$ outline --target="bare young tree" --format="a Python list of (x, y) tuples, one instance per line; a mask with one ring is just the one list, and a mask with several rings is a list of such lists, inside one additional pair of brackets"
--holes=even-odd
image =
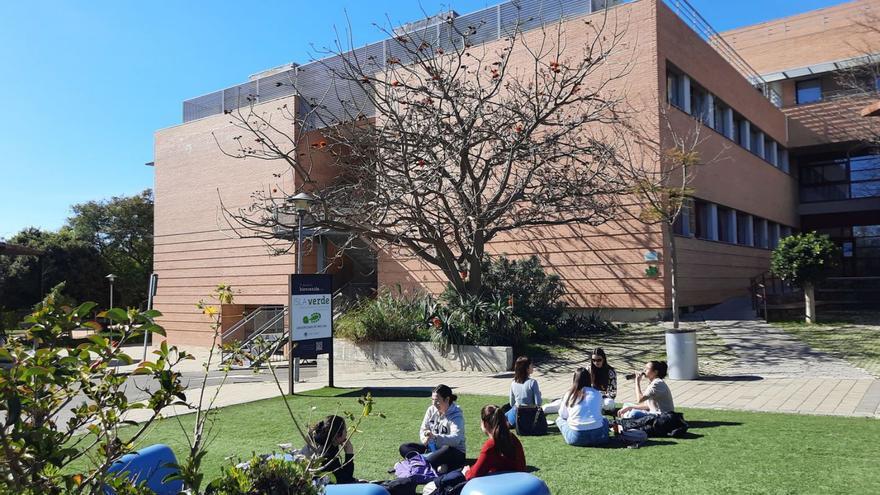
[(669, 113), (670, 107), (666, 104), (660, 104), (659, 129), (647, 128), (634, 128), (630, 130), (632, 139), (627, 140), (630, 159), (626, 161), (625, 169), (639, 205), (634, 211), (638, 219), (647, 225), (661, 225), (669, 266), (670, 290), (673, 328), (678, 329), (680, 324), (678, 259), (675, 229), (677, 223), (685, 220), (684, 211), (689, 208), (694, 191), (692, 185), (700, 166), (721, 161), (726, 147), (713, 156), (703, 156), (699, 150), (705, 139), (701, 132), (703, 123), (697, 118), (691, 126), (676, 126), (670, 120)]
[[(341, 43), (317, 69), (327, 77), (326, 91), (316, 93), (312, 88), (297, 88), (300, 105), (260, 112), (254, 104), (229, 113), (232, 122), (244, 132), (232, 143), (217, 142), (228, 157), (286, 161), (297, 180), (296, 191), (256, 191), (250, 207), (227, 211), (228, 223), (243, 235), (273, 236), (280, 225), (290, 223), (272, 212), (284, 209), (284, 199), (297, 191), (308, 191), (317, 199), (310, 216), (313, 225), (367, 240), (376, 248), (401, 247), (440, 270), (459, 294), (478, 295), (482, 284), (481, 265), (490, 242), (526, 228), (572, 224), (598, 226), (617, 217), (620, 196), (631, 190), (620, 162), (625, 155), (617, 128), (626, 118), (622, 109), (624, 81), (630, 67), (623, 29), (607, 15), (550, 24), (526, 31), (514, 27), (499, 40), (484, 44), (485, 25), (461, 26), (449, 17), (438, 26), (391, 30), (383, 50), (342, 50)], [(295, 85), (314, 75), (299, 71)]]
[(837, 127), (846, 126), (850, 132), (850, 136), (866, 144), (876, 146), (880, 145), (880, 119), (872, 118), (862, 118), (861, 111), (870, 105), (880, 103), (880, 15), (868, 11), (861, 20), (855, 22), (861, 33), (850, 42), (850, 46), (860, 54), (848, 66), (835, 74), (835, 81), (841, 90), (828, 94), (829, 99), (840, 100), (839, 111), (842, 115), (835, 115), (827, 121)]

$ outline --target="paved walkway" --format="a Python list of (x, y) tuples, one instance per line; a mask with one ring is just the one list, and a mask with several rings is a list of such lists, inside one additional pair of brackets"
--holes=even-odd
[[(716, 377), (687, 381), (669, 381), (677, 407), (870, 417), (880, 418), (880, 381), (868, 373), (845, 362), (814, 350), (777, 328), (759, 321), (713, 321), (704, 322), (694, 321), (686, 325), (706, 325), (716, 332), (737, 355), (739, 359)], [(507, 396), (512, 373), (492, 374), (463, 371), (453, 372), (380, 370), (367, 372), (346, 369), (337, 363), (335, 385), (341, 387), (425, 388), (426, 392), (437, 383), (449, 384), (459, 393)], [(266, 381), (255, 381), (251, 383), (234, 383), (225, 385), (218, 398), (217, 407), (279, 396), (276, 384)], [(570, 370), (559, 367), (549, 373), (535, 373), (546, 399), (561, 396), (570, 384)], [(325, 360), (319, 360), (320, 369), (317, 377), (296, 386), (298, 392), (319, 388), (327, 384)], [(634, 385), (621, 379), (617, 402), (634, 402)], [(190, 350), (198, 357), (205, 355), (204, 350)], [(188, 367), (198, 367), (198, 360), (188, 362)], [(169, 415), (186, 412), (182, 410), (168, 410)]]

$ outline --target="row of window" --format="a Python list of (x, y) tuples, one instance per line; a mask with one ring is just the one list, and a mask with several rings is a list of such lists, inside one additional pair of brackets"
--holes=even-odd
[(767, 249), (773, 249), (778, 246), (779, 240), (792, 234), (792, 228), (775, 222), (724, 206), (694, 198), (687, 201), (673, 228), (675, 234), (702, 239)]
[(788, 173), (790, 169), (788, 151), (760, 129), (713, 94), (699, 85), (684, 73), (667, 64), (667, 102), (694, 117), (721, 134), (772, 165)]
[(800, 198), (801, 202), (829, 201), (873, 197), (880, 197), (880, 155), (872, 154), (864, 154), (855, 156), (806, 161), (800, 165)]
[[(824, 99), (824, 94), (822, 80), (821, 78), (813, 78), (797, 81), (795, 84), (796, 89), (795, 96), (797, 105), (819, 102)], [(880, 75), (872, 75), (865, 76), (868, 80), (859, 79), (858, 84), (864, 91), (876, 91), (880, 92)]]

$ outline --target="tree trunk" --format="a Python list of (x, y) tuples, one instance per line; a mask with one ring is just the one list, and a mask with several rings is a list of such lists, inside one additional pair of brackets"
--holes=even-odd
[(808, 282), (803, 285), (805, 300), (805, 321), (809, 324), (815, 323), (816, 311), (815, 304), (814, 285)]
[(673, 329), (677, 330), (679, 327), (679, 309), (677, 289), (677, 257), (675, 237), (671, 227), (667, 223), (667, 233), (669, 252), (668, 254), (670, 262), (670, 287), (672, 310)]

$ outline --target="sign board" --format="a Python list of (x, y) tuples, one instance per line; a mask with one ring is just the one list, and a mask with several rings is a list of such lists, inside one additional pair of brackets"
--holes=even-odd
[(313, 358), (320, 354), (332, 352), (333, 319), (332, 302), (332, 275), (326, 274), (291, 274), (290, 283), (289, 328), (291, 332), (291, 340), (296, 343), (293, 353), (293, 357)]

